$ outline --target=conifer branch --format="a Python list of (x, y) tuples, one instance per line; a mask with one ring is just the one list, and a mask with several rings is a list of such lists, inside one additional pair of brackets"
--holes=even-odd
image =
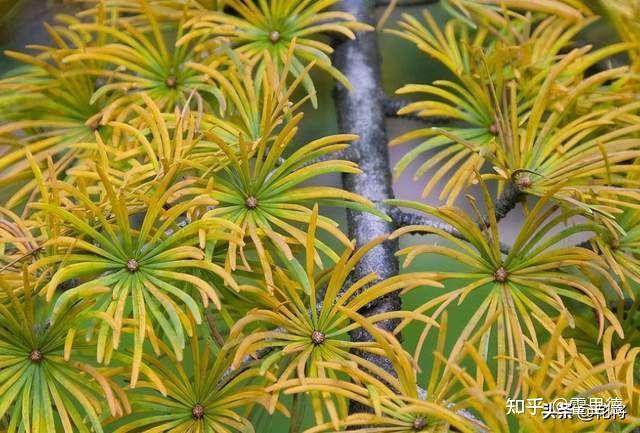
[[(335, 95), (339, 126), (342, 132), (355, 133), (360, 137), (351, 147), (359, 156), (358, 163), (362, 173), (358, 175), (343, 175), (343, 183), (346, 190), (362, 195), (377, 204), (384, 212), (391, 213), (391, 207), (384, 205), (385, 200), (393, 198), (387, 136), (385, 124), (384, 95), (382, 89), (379, 52), (376, 33), (370, 32), (358, 35), (356, 39), (343, 42), (337, 46), (334, 55), (334, 63), (352, 83), (358, 83), (351, 91), (338, 85)], [(353, 277), (357, 279), (374, 272), (382, 279), (397, 275), (399, 271), (399, 265), (395, 254), (398, 250), (398, 240), (389, 240), (374, 248), (361, 259)], [(384, 221), (374, 215), (349, 210), (347, 214), (350, 237), (356, 239), (357, 246), (361, 246), (378, 237), (391, 235), (395, 227), (393, 221)], [(359, 21), (374, 24), (374, 1), (370, 0), (342, 0), (340, 9), (355, 16)], [(365, 307), (359, 313), (369, 316), (401, 309), (402, 300), (398, 291), (378, 299)], [(365, 352), (358, 352), (359, 356), (395, 375), (394, 369), (390, 361), (384, 357)], [(360, 327), (351, 333), (351, 340), (355, 342), (373, 341), (372, 335)], [(398, 319), (377, 321), (377, 327), (392, 333), (398, 324)], [(369, 408), (353, 400), (350, 405), (350, 412), (367, 412)], [(478, 427), (479, 432), (487, 431)]]
[(326, 161), (343, 160), (354, 162), (359, 162), (360, 156), (358, 150), (353, 147), (349, 147), (340, 151), (334, 152), (327, 154), (321, 156), (310, 161), (302, 166), (305, 167), (317, 163)]
[[(441, 230), (450, 234), (460, 240), (467, 241), (466, 237), (454, 227), (446, 223), (433, 218), (413, 213), (403, 211), (397, 208), (392, 208), (389, 213), (396, 227), (398, 228), (410, 226), (425, 226)], [(500, 245), (500, 249), (502, 253), (507, 254), (510, 252), (510, 247), (502, 242)], [(422, 232), (412, 232), (412, 234), (419, 234)]]
[[(351, 146), (359, 156), (358, 161), (362, 175), (343, 175), (343, 183), (346, 190), (363, 196), (380, 205), (383, 211), (387, 211), (384, 201), (393, 197), (385, 122), (386, 117), (383, 107), (384, 95), (382, 89), (379, 52), (376, 33), (372, 32), (359, 33), (356, 39), (344, 41), (337, 45), (334, 54), (334, 63), (355, 87), (350, 91), (339, 84), (335, 93), (339, 127), (342, 132), (358, 134), (360, 138)], [(356, 269), (354, 279), (359, 278), (374, 272), (382, 279), (397, 275), (399, 267), (395, 254), (398, 249), (398, 240), (389, 240), (377, 246), (364, 256)], [(348, 211), (349, 236), (356, 240), (357, 246), (361, 246), (378, 237), (391, 235), (394, 228), (393, 223), (367, 213)], [(375, 25), (374, 9), (375, 0), (343, 0), (339, 6), (342, 11), (352, 14), (358, 21)], [(396, 292), (381, 298), (364, 307), (360, 313), (367, 316), (401, 309), (401, 295)], [(389, 360), (363, 351), (357, 354), (393, 374), (393, 368)], [(351, 333), (352, 342), (372, 341), (372, 336), (362, 328)], [(398, 320), (385, 320), (375, 323), (379, 327), (390, 332), (398, 325)], [(355, 412), (365, 411), (369, 408), (352, 401), (350, 411)]]
[(414, 113), (398, 114), (398, 111), (413, 102), (409, 100), (399, 99), (392, 99), (386, 96), (383, 101), (383, 107), (386, 118), (396, 118), (412, 120), (434, 126), (447, 125), (457, 121), (449, 117), (439, 116), (422, 117)]
[[(523, 194), (521, 188), (514, 182), (508, 182), (503, 192), (502, 193), (493, 204), (496, 220), (499, 221), (506, 217), (516, 206), (520, 200)], [(483, 230), (489, 226), (489, 218), (484, 215), (483, 221), (479, 222), (479, 225)]]

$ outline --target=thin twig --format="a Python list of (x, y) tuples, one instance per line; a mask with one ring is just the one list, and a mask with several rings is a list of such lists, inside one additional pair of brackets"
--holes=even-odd
[[(224, 371), (217, 382), (218, 388), (222, 388), (227, 383), (240, 374), (250, 368), (256, 363), (268, 355), (275, 350), (275, 347), (266, 347), (244, 357), (236, 368), (229, 367)], [(273, 329), (273, 332), (282, 333), (286, 332), (285, 328), (280, 327)]]
[(393, 99), (386, 97), (383, 101), (383, 107), (386, 118), (398, 118), (417, 121), (423, 123), (433, 126), (448, 125), (456, 122), (456, 119), (442, 116), (437, 116), (423, 117), (414, 113), (410, 113), (399, 115), (398, 111), (412, 102), (412, 101), (400, 99)]
[(205, 317), (209, 328), (210, 334), (214, 341), (221, 347), (224, 345), (225, 341), (223, 337), (220, 333), (215, 322), (215, 318), (212, 313), (206, 313)]
[(260, 360), (270, 354), (274, 349), (273, 347), (269, 347), (260, 350), (250, 356), (245, 356), (241, 361), (238, 367), (234, 368), (228, 367), (222, 374), (218, 380), (217, 385), (219, 389), (224, 387), (228, 383), (240, 374), (250, 368)]
[[(441, 221), (421, 215), (405, 212), (397, 208), (392, 208), (389, 213), (397, 228), (413, 225), (421, 225), (439, 229), (444, 231), (461, 240), (468, 242), (465, 236), (454, 227)], [(512, 210), (513, 210), (521, 198), (522, 192), (518, 185), (513, 182), (509, 182), (503, 192), (494, 204), (494, 209), (497, 222), (502, 219)], [(488, 216), (484, 216), (481, 221), (478, 222), (478, 226), (483, 230), (487, 229), (490, 225)], [(511, 249), (508, 245), (500, 242), (500, 251), (505, 254), (509, 254)]]
[[(502, 193), (494, 203), (494, 210), (497, 221), (501, 220), (508, 215), (508, 213), (516, 207), (522, 196), (522, 190), (515, 182), (509, 182)], [(480, 226), (486, 229), (489, 225), (489, 219), (484, 216), (484, 223)]]
[(574, 246), (576, 246), (581, 248), (590, 249), (590, 250), (592, 249), (592, 245), (589, 239), (585, 241), (580, 243)]
[(398, 208), (392, 208), (389, 213), (389, 215), (392, 219), (396, 227), (398, 228), (410, 226), (425, 226), (443, 231), (450, 234), (455, 237), (462, 240), (466, 240), (464, 236), (454, 227), (451, 225), (436, 219), (413, 213), (403, 211)]
[(327, 161), (340, 160), (344, 160), (353, 162), (357, 162), (360, 158), (359, 152), (354, 147), (350, 147), (340, 151), (327, 154), (323, 155), (308, 162), (301, 166), (300, 168), (306, 167), (316, 163)]
[[(421, 215), (403, 211), (397, 208), (392, 208), (389, 212), (389, 214), (397, 228), (412, 226), (424, 226), (441, 230), (452, 235), (458, 239), (468, 242), (467, 238), (453, 226), (439, 220)], [(500, 243), (500, 249), (502, 253), (509, 254), (510, 250), (510, 247), (504, 243)], [(431, 233), (426, 230), (423, 232), (417, 231), (412, 234), (427, 233)]]

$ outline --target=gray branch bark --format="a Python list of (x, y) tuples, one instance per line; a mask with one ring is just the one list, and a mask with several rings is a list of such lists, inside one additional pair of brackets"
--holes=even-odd
[[(397, 208), (393, 208), (390, 212), (390, 215), (396, 227), (399, 228), (414, 225), (418, 225), (436, 228), (448, 233), (457, 238), (466, 242), (468, 239), (459, 231), (451, 225), (433, 218), (413, 213), (403, 211)], [(509, 254), (511, 248), (507, 245), (501, 242), (500, 249), (503, 254)]]
[[(334, 63), (354, 85), (352, 92), (339, 85), (336, 89), (335, 96), (339, 127), (344, 132), (359, 134), (360, 139), (351, 145), (359, 157), (358, 162), (363, 175), (344, 175), (343, 184), (346, 190), (359, 194), (373, 201), (384, 211), (388, 211), (383, 201), (393, 197), (383, 103), (384, 97), (381, 79), (379, 51), (376, 32), (360, 33), (355, 40), (344, 41), (337, 45), (334, 54)], [(355, 280), (375, 271), (381, 279), (397, 275), (399, 267), (395, 254), (398, 249), (398, 240), (390, 240), (376, 247), (363, 257), (355, 271)], [(393, 224), (367, 213), (349, 211), (347, 216), (350, 237), (355, 239), (359, 247), (376, 238), (389, 235), (394, 229)], [(375, 0), (342, 0), (340, 9), (353, 15), (358, 20), (375, 26)], [(365, 306), (360, 313), (366, 316), (401, 309), (401, 298), (399, 293), (392, 293)], [(363, 357), (393, 374), (393, 368), (388, 359), (366, 353), (358, 353)], [(351, 333), (351, 341), (371, 341), (373, 336), (361, 329)], [(391, 332), (399, 323), (395, 320), (377, 322), (376, 326)], [(357, 412), (369, 410), (358, 403), (352, 401), (351, 412)]]
[(383, 101), (383, 107), (386, 118), (398, 118), (417, 121), (432, 126), (449, 125), (457, 121), (451, 118), (440, 116), (422, 117), (414, 113), (409, 113), (401, 115), (397, 112), (402, 108), (411, 103), (412, 101), (401, 99), (393, 99), (386, 97)]
[[(389, 159), (385, 121), (388, 112), (393, 109), (393, 104), (385, 103), (380, 68), (380, 57), (376, 32), (358, 33), (356, 40), (343, 40), (336, 43), (333, 61), (336, 67), (343, 72), (349, 81), (354, 84), (354, 89), (350, 91), (338, 84), (334, 95), (340, 130), (346, 133), (355, 133), (360, 137), (351, 148), (363, 173), (359, 175), (343, 175), (343, 186), (347, 190), (368, 198), (389, 215), (393, 210), (383, 203), (393, 197), (391, 169)], [(363, 257), (354, 272), (353, 278), (357, 279), (374, 272), (382, 279), (399, 274), (399, 265), (395, 255), (398, 250), (398, 240), (389, 240), (373, 249)], [(395, 228), (394, 221), (388, 222), (373, 215), (349, 210), (347, 214), (349, 234), (356, 242), (357, 246), (361, 246), (377, 238), (391, 234)], [(340, 9), (353, 15), (358, 21), (374, 25), (376, 0), (343, 0), (340, 4)], [(365, 316), (400, 310), (402, 303), (399, 291), (380, 298), (365, 306), (360, 312)], [(388, 358), (362, 352), (357, 354), (392, 374), (396, 374)], [(358, 329), (350, 333), (351, 340), (355, 342), (371, 341), (372, 337), (366, 330)], [(376, 326), (391, 332), (398, 326), (398, 320), (377, 321)], [(352, 401), (349, 412), (371, 411), (368, 407)]]
[[(514, 209), (520, 200), (522, 195), (522, 191), (518, 185), (513, 182), (509, 182), (502, 193), (494, 203), (494, 210), (497, 221), (499, 221), (506, 217), (508, 213)], [(480, 224), (483, 229), (489, 227), (489, 219), (485, 216)]]
[(339, 160), (345, 160), (353, 162), (359, 162), (360, 156), (358, 150), (353, 147), (350, 147), (343, 150), (323, 155), (308, 162), (303, 165), (300, 168), (309, 166), (319, 162)]

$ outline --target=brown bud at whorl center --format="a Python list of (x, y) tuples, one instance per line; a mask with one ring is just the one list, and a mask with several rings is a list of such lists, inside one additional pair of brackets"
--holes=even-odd
[(532, 183), (531, 177), (527, 174), (523, 174), (525, 175), (522, 175), (518, 178), (516, 184), (517, 182), (518, 187), (523, 188), (527, 188), (531, 187)]
[(620, 246), (620, 239), (616, 237), (615, 237), (610, 241), (610, 245), (613, 250), (615, 250), (619, 248)]
[(126, 265), (127, 269), (131, 272), (135, 272), (138, 271), (139, 267), (139, 263), (135, 259), (132, 259), (128, 260)]
[(427, 422), (425, 418), (423, 417), (418, 417), (414, 420), (413, 424), (413, 428), (415, 431), (419, 431), (426, 427), (427, 426)]
[(508, 277), (508, 273), (507, 269), (503, 266), (501, 266), (495, 271), (494, 276), (494, 280), (502, 283), (506, 282)]
[(320, 331), (316, 330), (311, 334), (311, 340), (312, 340), (314, 344), (318, 345), (322, 344), (325, 340), (326, 338), (325, 334)]
[(247, 197), (245, 201), (245, 204), (247, 208), (252, 209), (256, 208), (258, 205), (258, 201), (256, 197), (252, 196), (248, 197)]
[(42, 352), (36, 349), (37, 350), (33, 350), (29, 355), (29, 358), (31, 362), (35, 363), (39, 363), (43, 359), (43, 355)]
[(166, 86), (171, 89), (175, 88), (177, 84), (177, 81), (176, 77), (172, 76), (170, 76), (166, 78), (165, 83)]
[(97, 131), (99, 130), (101, 125), (100, 124), (98, 119), (96, 119), (89, 123), (88, 127), (93, 131)]
[(498, 124), (496, 123), (494, 123), (490, 125), (489, 130), (491, 134), (496, 135), (497, 135), (499, 131)]
[(276, 30), (274, 30), (269, 33), (269, 38), (271, 42), (275, 43), (279, 40), (281, 35), (279, 34), (281, 33)]
[(194, 419), (199, 420), (203, 419), (204, 415), (204, 407), (200, 404), (196, 404), (192, 409), (192, 415)]

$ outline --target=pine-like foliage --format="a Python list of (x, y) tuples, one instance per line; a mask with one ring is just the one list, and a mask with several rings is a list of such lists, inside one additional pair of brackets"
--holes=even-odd
[[(366, 177), (349, 145), (359, 138), (348, 131), (298, 143), (305, 110), (318, 106), (315, 78), (324, 73), (345, 89), (357, 88), (332, 62), (333, 46), (375, 29), (341, 10), (337, 0), (85, 0), (76, 16), (62, 15), (46, 27), (52, 43), (4, 53), (21, 65), (0, 78), (0, 433), (246, 433), (267, 431), (260, 421), (278, 412), (291, 418), (291, 432), (301, 431), (306, 405), (308, 432), (520, 432), (630, 432), (640, 424), (640, 2), (616, 0), (441, 0), (446, 16), (437, 20), (428, 9), (389, 21), (393, 0), (380, 23), (388, 37), (399, 37), (448, 71), (446, 79), (420, 83), (395, 83), (398, 94), (413, 97), (396, 114), (418, 121), (388, 144), (404, 150), (394, 169), (396, 177), (411, 170), (425, 201), (390, 200), (384, 204), (341, 188), (322, 185), (326, 174)], [(505, 414), (508, 399), (617, 398), (626, 406), (627, 417), (559, 420), (525, 414), (511, 418)], [(328, 207), (366, 213), (398, 226), (395, 232), (358, 246)], [(382, 245), (400, 240), (401, 273), (384, 278), (357, 270), (363, 258)], [(611, 30), (612, 42), (594, 47), (582, 39), (594, 22)], [(401, 310), (371, 308), (395, 292), (420, 301)], [(511, 210), (519, 230), (509, 237), (499, 221)], [(402, 341), (401, 331), (418, 328), (417, 343)], [(477, 301), (470, 315), (461, 318), (455, 308)], [(451, 262), (445, 270), (423, 266)], [(0, 0), (0, 12), (15, 7)]]

